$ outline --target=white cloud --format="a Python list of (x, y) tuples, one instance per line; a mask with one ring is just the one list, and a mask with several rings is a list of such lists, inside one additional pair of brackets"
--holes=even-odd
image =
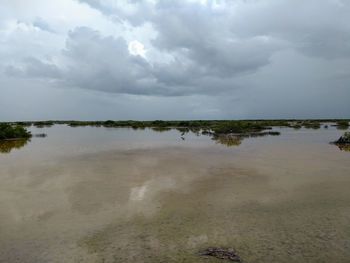
[(145, 48), (143, 44), (136, 40), (132, 40), (134, 41), (129, 42), (128, 47), (128, 51), (129, 49), (130, 54), (134, 55), (138, 55), (142, 57), (146, 58), (146, 52)]

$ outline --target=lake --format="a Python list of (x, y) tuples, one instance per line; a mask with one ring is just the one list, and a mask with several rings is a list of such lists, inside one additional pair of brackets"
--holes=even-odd
[(32, 138), (29, 142), (9, 143), (0, 147), (0, 262), (42, 263), (51, 262), (197, 262), (225, 262), (217, 259), (200, 256), (197, 252), (210, 246), (234, 248), (243, 260), (248, 263), (263, 262), (309, 262), (350, 262), (350, 152), (328, 143), (339, 138), (345, 131), (329, 128), (296, 130), (287, 128), (275, 129), (281, 132), (280, 136), (249, 138), (226, 145), (213, 140), (208, 136), (189, 133), (183, 136), (176, 130), (158, 132), (151, 129), (137, 130), (122, 128), (80, 127), (73, 128), (63, 125), (56, 125), (49, 128), (29, 128), (34, 133), (47, 133), (47, 138)]

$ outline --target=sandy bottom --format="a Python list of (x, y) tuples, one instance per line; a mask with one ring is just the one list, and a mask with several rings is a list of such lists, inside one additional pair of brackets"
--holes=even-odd
[[(142, 143), (138, 142), (132, 147), (124, 147), (129, 143), (124, 139), (119, 145), (97, 148), (84, 148), (84, 141), (61, 148), (57, 151), (60, 140), (56, 136), (34, 140), (22, 148), (0, 156), (0, 262), (42, 263), (51, 262), (207, 262), (222, 262), (216, 259), (199, 257), (197, 251), (210, 246), (234, 247), (245, 262), (309, 262), (350, 262), (350, 153), (341, 151), (327, 141), (334, 133), (288, 131), (280, 137), (268, 137), (246, 140), (240, 146), (228, 148), (206, 139), (190, 139), (177, 145), (172, 137), (159, 143), (156, 135)], [(56, 153), (49, 155), (50, 149), (56, 149)], [(91, 138), (87, 138), (92, 146)]]

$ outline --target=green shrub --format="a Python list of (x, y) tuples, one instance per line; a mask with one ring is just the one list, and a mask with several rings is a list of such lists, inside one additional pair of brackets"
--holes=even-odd
[(26, 130), (23, 126), (17, 125), (13, 125), (5, 123), (0, 123), (0, 140), (9, 139), (29, 138), (32, 136), (30, 132)]
[(345, 120), (340, 120), (339, 122), (338, 120), (336, 124), (338, 129), (348, 129), (349, 127), (349, 122)]

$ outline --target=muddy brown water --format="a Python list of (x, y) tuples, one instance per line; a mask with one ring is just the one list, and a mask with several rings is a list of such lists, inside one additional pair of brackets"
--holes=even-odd
[(233, 247), (245, 262), (290, 262), (350, 262), (350, 152), (341, 150), (328, 142), (336, 139), (344, 132), (335, 129), (305, 130), (280, 129), (282, 135), (245, 139), (240, 145), (229, 147), (216, 143), (207, 136), (185, 135), (185, 140), (181, 140), (179, 131), (156, 132), (148, 129), (142, 130), (83, 127), (73, 128), (60, 125), (49, 128), (31, 130), (35, 133), (47, 133), (47, 138), (34, 138), (29, 142), (10, 150), (8, 145), (0, 157), (0, 262), (42, 263), (51, 262), (205, 262), (224, 262), (214, 258), (199, 257), (198, 251), (210, 247)]

